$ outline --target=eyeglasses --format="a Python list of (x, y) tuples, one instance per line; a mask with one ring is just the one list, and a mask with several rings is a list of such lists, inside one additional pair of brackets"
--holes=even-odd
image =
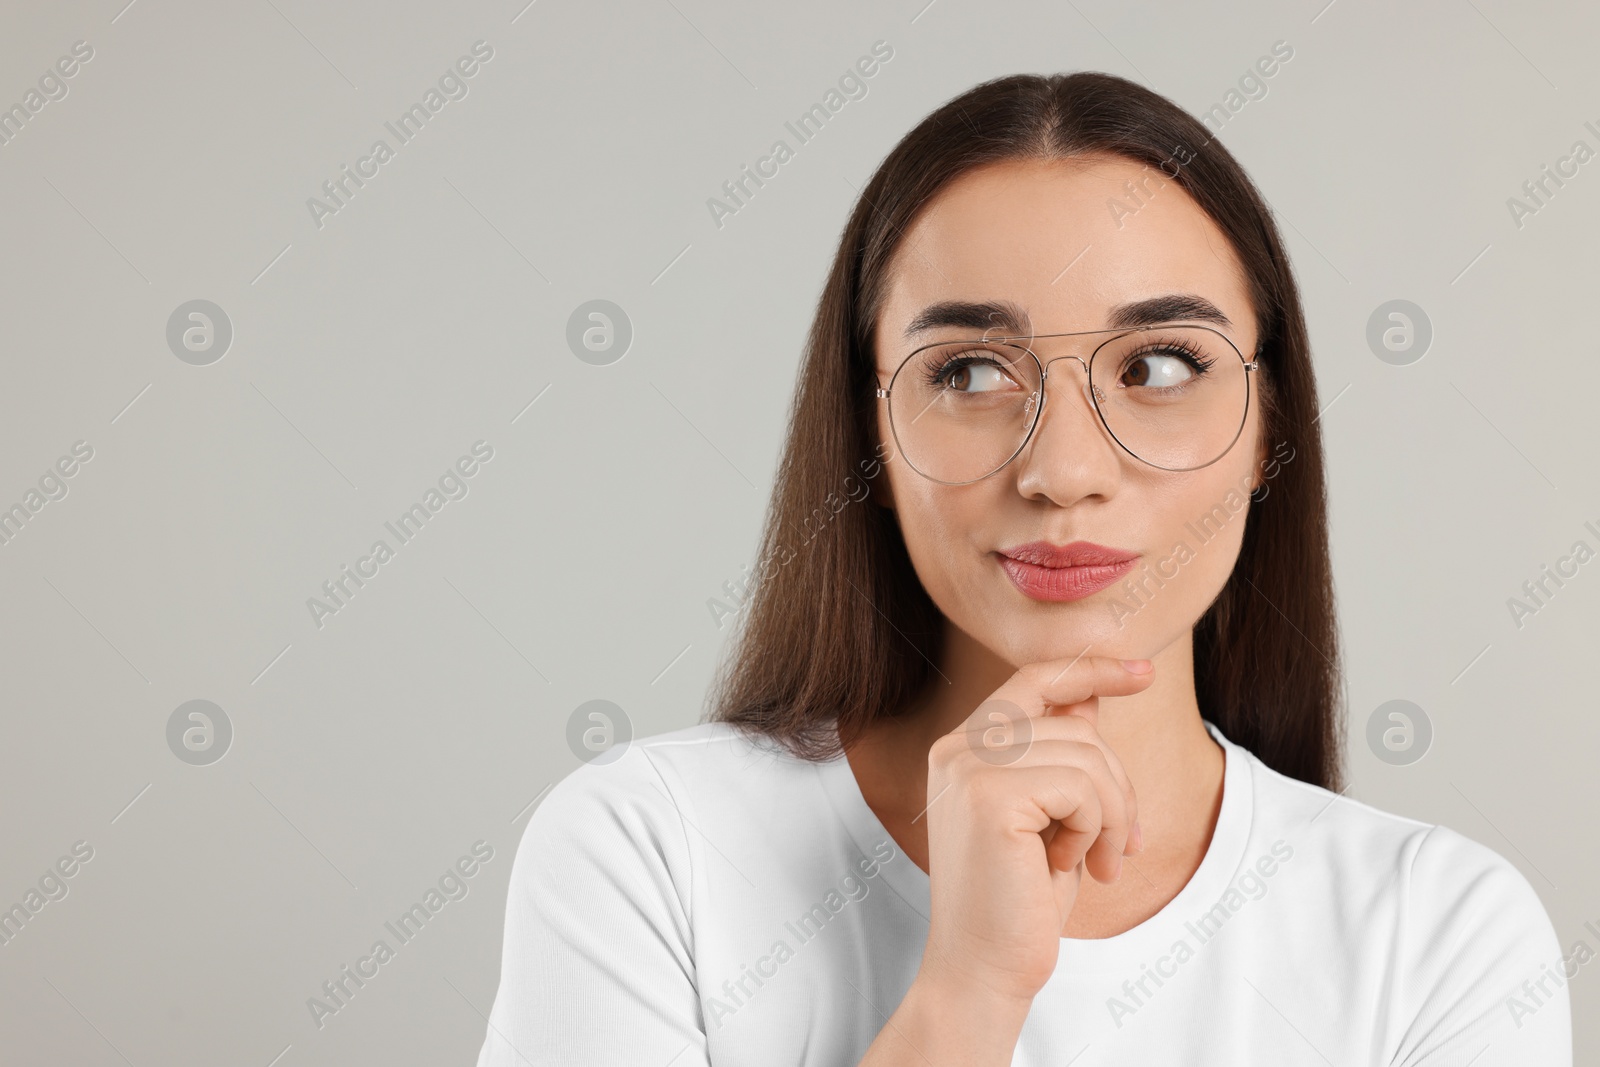
[[(1089, 401), (1111, 438), (1135, 459), (1162, 470), (1180, 472), (1206, 467), (1224, 456), (1241, 434), (1249, 407), (1254, 360), (1247, 361), (1228, 338), (1210, 327), (1173, 324), (1127, 329), (936, 342), (910, 352), (876, 396), (887, 401), (890, 426), (900, 454), (918, 474), (951, 486), (971, 483), (996, 473), (1020, 453), (1032, 435), (1044, 407), (1048, 366), (1061, 358), (1076, 360), (1085, 371)], [(1034, 353), (1040, 339), (1107, 335), (1088, 356), (1062, 355), (1043, 361)]]

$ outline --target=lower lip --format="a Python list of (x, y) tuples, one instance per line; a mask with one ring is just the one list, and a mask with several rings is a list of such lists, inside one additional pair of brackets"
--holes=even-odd
[(1108, 587), (1126, 575), (1138, 560), (1132, 559), (1111, 565), (1081, 566), (1054, 568), (1022, 562), (1001, 554), (1000, 563), (1017, 589), (1030, 598), (1042, 601), (1073, 601), (1086, 598)]

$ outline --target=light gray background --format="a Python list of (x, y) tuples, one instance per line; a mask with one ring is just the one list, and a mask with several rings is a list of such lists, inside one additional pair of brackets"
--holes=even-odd
[[(1321, 392), (1350, 713), (1352, 797), (1464, 832), (1507, 855), (1539, 891), (1567, 948), (1600, 924), (1596, 699), (1600, 561), (1590, 563), (1518, 629), (1506, 601), (1600, 523), (1595, 306), (1600, 161), (1591, 162), (1519, 229), (1506, 201), (1600, 123), (1596, 10), (1496, 0), (1392, 4), (907, 3), (747, 5), (701, 0), (444, 4), (110, 1), (9, 7), (0, 37), (0, 103), (10, 105), (80, 39), (95, 55), (0, 153), (1, 506), (10, 507), (79, 439), (95, 455), (1, 552), (0, 906), (10, 907), (79, 839), (95, 855), (0, 953), (0, 1059), (75, 1064), (440, 1064), (474, 1059), (496, 987), (506, 876), (532, 800), (579, 763), (566, 738), (572, 711), (591, 698), (616, 701), (641, 736), (693, 724), (725, 639), (706, 605), (753, 560), (804, 331), (854, 192), (901, 134), (943, 100), (999, 73), (1103, 69), (1142, 80), (1199, 115), (1282, 39), (1295, 55), (1221, 131), (1278, 213), (1305, 295)], [(480, 838), (496, 851), (469, 887), (319, 1030), (305, 1003)], [(305, 204), (481, 38), (495, 51), (468, 86), (319, 230)], [(705, 202), (774, 141), (880, 38), (895, 50), (867, 87), (719, 230)], [(481, 438), (495, 457), (320, 630), (305, 604)], [(220, 304), (235, 328), (231, 350), (209, 367), (180, 362), (165, 342), (168, 315), (193, 298)], [(1380, 762), (1365, 742), (1368, 715), (1392, 698), (1419, 704), (1435, 731), (1426, 757), (1406, 767)], [(1391, 299), (1415, 301), (1433, 323), (1432, 348), (1408, 367), (1381, 362), (1364, 339), (1370, 314)], [(236, 733), (221, 761), (193, 767), (167, 748), (167, 718), (192, 698), (221, 705)], [(621, 361), (594, 367), (567, 348), (567, 318), (591, 298), (623, 307), (635, 336)], [(1600, 965), (1572, 980), (1579, 1064), (1600, 1054)]]

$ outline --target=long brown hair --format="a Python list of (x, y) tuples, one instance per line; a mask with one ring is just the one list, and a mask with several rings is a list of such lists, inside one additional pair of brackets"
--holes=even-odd
[(1183, 187), (1228, 237), (1245, 271), (1257, 317), (1264, 439), (1292, 447), (1262, 502), (1250, 508), (1239, 557), (1229, 580), (1194, 628), (1195, 685), (1201, 714), (1277, 772), (1336, 791), (1341, 785), (1339, 664), (1315, 385), (1300, 297), (1278, 229), (1249, 176), (1200, 122), (1163, 97), (1130, 81), (1098, 71), (1062, 75), (1013, 75), (984, 82), (939, 107), (897, 143), (863, 190), (846, 225), (810, 330), (753, 582), (731, 650), (713, 684), (710, 716), (778, 742), (801, 759), (834, 758), (875, 720), (901, 713), (930, 681), (941, 655), (943, 617), (917, 578), (892, 511), (873, 504), (866, 490), (884, 458), (875, 426), (873, 335), (893, 254), (921, 206), (967, 170), (995, 161), (1114, 154), (1157, 169)]

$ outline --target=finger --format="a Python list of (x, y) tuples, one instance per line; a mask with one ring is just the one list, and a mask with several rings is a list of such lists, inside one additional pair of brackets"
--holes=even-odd
[(1101, 810), (1115, 815), (1105, 820), (1101, 830), (1106, 834), (1106, 847), (1123, 854), (1133, 833), (1133, 824), (1139, 816), (1139, 802), (1117, 756), (1100, 737), (1087, 733), (1085, 739), (1063, 739), (1059, 737), (1034, 737), (1030, 743), (1014, 749), (1014, 759), (998, 764), (1007, 768), (1028, 768), (1032, 766), (1074, 766), (1088, 774), (1101, 801)]
[[(1050, 825), (1053, 829), (1047, 836), (1045, 851), (1047, 864), (1054, 871), (1069, 872), (1085, 861), (1102, 830), (1102, 811), (1098, 793), (1084, 777), (1057, 774), (1043, 781), (1045, 793), (1030, 798), (1047, 810), (1053, 808), (1058, 814), (1052, 817)], [(1097, 860), (1096, 869), (1103, 870), (1102, 862)]]
[(1112, 834), (1103, 831), (1091, 844), (1085, 858), (1085, 867), (1095, 878), (1103, 883), (1112, 883), (1120, 878), (1123, 865), (1122, 861), (1127, 849), (1125, 829), (1121, 841), (1116, 840)]
[(1052, 819), (1061, 824), (1048, 841), (1045, 850), (1053, 868), (1069, 872), (1081, 860), (1092, 875), (1102, 882), (1114, 881), (1120, 871), (1120, 857), (1132, 825), (1121, 793), (1103, 766), (1095, 770), (1075, 765), (1033, 765), (1024, 767), (997, 769), (989, 773), (1001, 776), (1023, 805), (1033, 806), (1025, 814), (1028, 829), (1043, 833)]
[(1059, 711), (1063, 709), (1074, 710), (1085, 701), (1094, 701), (1093, 710), (1076, 716), (1096, 726), (1099, 695), (1127, 695), (1149, 686), (1152, 673), (1134, 674), (1119, 661), (1098, 656), (1056, 665), (1051, 663), (1035, 664), (1020, 669), (949, 732), (961, 736), (975, 750), (1028, 741), (1045, 721), (1074, 717)]
[(1092, 695), (1086, 699), (1073, 704), (1048, 707), (1046, 713), (1046, 717), (1060, 717), (1070, 715), (1076, 715), (1088, 721), (1098, 729), (1099, 723), (1099, 695)]
[(1046, 661), (1022, 667), (1026, 678), (1036, 686), (1039, 696), (1047, 705), (1059, 708), (1078, 704), (1094, 696), (1118, 696), (1143, 691), (1153, 680), (1153, 664), (1148, 660), (1125, 660), (1102, 656), (1084, 656), (1068, 660)]
[(1127, 695), (1144, 690), (1152, 681), (1153, 671), (1135, 673), (1124, 666), (1122, 661), (1108, 657), (1084, 656), (1073, 660), (1046, 661), (1022, 667), (975, 710), (969, 721), (982, 721), (992, 715), (994, 708), (985, 705), (1008, 705), (1028, 717), (1043, 717), (1056, 708), (1077, 704), (1094, 696)]
[[(1077, 717), (1032, 721), (1033, 732), (1026, 745), (1019, 745), (1015, 756), (1008, 759), (1007, 766), (1032, 762), (1071, 763), (1095, 768), (1102, 767), (1120, 793), (1130, 824), (1137, 820), (1139, 807), (1136, 793), (1124, 766), (1114, 750), (1094, 728)], [(1094, 754), (1053, 747), (1064, 744), (1088, 746)], [(1035, 750), (1040, 752), (1036, 760), (1032, 758)]]
[[(1076, 833), (1067, 829), (1065, 823), (1055, 823), (1058, 829), (1046, 847), (1047, 862), (1054, 871), (1069, 872), (1080, 866), (1097, 880), (1109, 884), (1119, 879), (1121, 871), (1121, 856), (1109, 843), (1103, 829), (1091, 837), (1092, 829)], [(1087, 818), (1086, 809), (1079, 813)]]

